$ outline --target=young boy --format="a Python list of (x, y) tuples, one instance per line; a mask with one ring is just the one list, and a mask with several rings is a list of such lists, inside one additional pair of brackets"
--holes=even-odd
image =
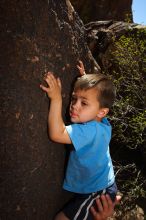
[(41, 85), (42, 90), (45, 91), (50, 99), (50, 108), (48, 116), (48, 130), (50, 138), (53, 141), (65, 144), (72, 144), (73, 148), (70, 153), (66, 175), (63, 185), (64, 189), (75, 193), (74, 198), (66, 204), (62, 211), (56, 216), (55, 220), (89, 220), (93, 219), (89, 208), (94, 205), (96, 200), (102, 194), (108, 193), (114, 203), (117, 191), (113, 167), (109, 151), (109, 145), (111, 137), (111, 126), (106, 117), (113, 103), (115, 96), (114, 86), (107, 76), (99, 74), (85, 74), (82, 76), (77, 78), (72, 95), (69, 113), (72, 124), (68, 126), (65, 126), (62, 116), (62, 108), (61, 85), (59, 78), (56, 79), (53, 74), (49, 72), (45, 75), (45, 80), (48, 85), (48, 87)]

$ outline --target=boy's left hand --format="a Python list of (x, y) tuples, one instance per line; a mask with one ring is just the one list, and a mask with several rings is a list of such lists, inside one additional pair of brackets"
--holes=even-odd
[(79, 61), (79, 65), (77, 65), (77, 67), (80, 73), (80, 76), (82, 76), (86, 74), (85, 71), (85, 69), (82, 61), (80, 59)]
[(56, 77), (52, 74), (54, 73), (48, 72), (49, 73), (45, 74), (44, 79), (46, 82), (48, 86), (49, 87), (43, 86), (45, 85), (40, 85), (40, 87), (43, 91), (47, 93), (48, 97), (52, 100), (57, 100), (61, 99), (61, 82), (59, 78), (54, 78)]

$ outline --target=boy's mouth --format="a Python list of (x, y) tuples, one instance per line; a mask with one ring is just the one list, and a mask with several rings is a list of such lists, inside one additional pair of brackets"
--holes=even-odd
[(73, 118), (78, 116), (76, 113), (72, 112), (70, 112), (70, 117), (72, 117)]

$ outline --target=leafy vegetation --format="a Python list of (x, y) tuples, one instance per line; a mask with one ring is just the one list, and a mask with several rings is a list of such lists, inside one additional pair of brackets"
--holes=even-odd
[(113, 125), (112, 155), (115, 162), (115, 169), (116, 169), (118, 185), (120, 190), (123, 194), (123, 205), (125, 210), (132, 208), (132, 205), (136, 204), (137, 200), (141, 198), (146, 198), (146, 166), (145, 162), (146, 158), (146, 147), (144, 144), (144, 133), (146, 126), (145, 94), (145, 85), (146, 63), (146, 30), (142, 29), (136, 31), (131, 31), (117, 39), (113, 39), (113, 43), (111, 48), (108, 54), (108, 66), (103, 66), (103, 72), (104, 72), (112, 77), (116, 86), (117, 92), (117, 98), (112, 110), (110, 117)]

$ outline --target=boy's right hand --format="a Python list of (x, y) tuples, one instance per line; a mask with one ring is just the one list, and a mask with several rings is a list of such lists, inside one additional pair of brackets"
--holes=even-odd
[(56, 77), (52, 74), (54, 73), (48, 72), (49, 73), (45, 74), (44, 79), (46, 82), (48, 86), (48, 87), (45, 86), (41, 84), (40, 87), (43, 91), (47, 93), (48, 97), (52, 100), (60, 100), (61, 98), (61, 82), (59, 78), (54, 78)]

